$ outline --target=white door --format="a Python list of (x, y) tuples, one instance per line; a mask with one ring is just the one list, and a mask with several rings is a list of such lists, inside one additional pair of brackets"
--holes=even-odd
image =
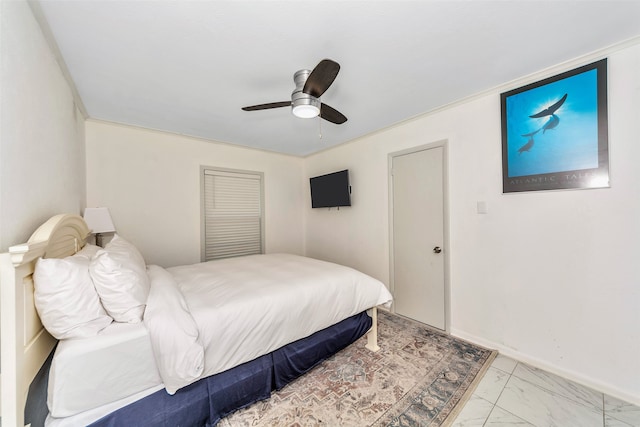
[(402, 315), (443, 330), (445, 329), (445, 312), (444, 241), (444, 178), (443, 174), (444, 147), (439, 146), (405, 154), (392, 155), (391, 173), (392, 185), (392, 264), (395, 313)]

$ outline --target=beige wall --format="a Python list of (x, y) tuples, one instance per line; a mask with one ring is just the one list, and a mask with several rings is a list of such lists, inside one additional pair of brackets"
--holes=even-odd
[[(481, 96), (305, 159), (306, 177), (346, 168), (351, 170), (353, 207), (338, 210), (312, 209), (305, 202), (306, 254), (354, 266), (389, 283), (388, 153), (441, 140), (448, 140), (450, 246), (446, 248), (450, 256), (451, 332), (633, 402), (640, 403), (640, 338), (640, 267), (637, 244), (640, 239), (640, 169), (637, 165), (640, 154), (640, 44), (609, 54), (609, 121), (611, 185), (608, 189), (502, 194), (501, 168), (500, 93), (530, 81), (519, 81)], [(535, 76), (534, 81), (600, 58), (590, 58)], [(487, 202), (488, 215), (476, 214), (477, 201)]]
[(117, 231), (130, 240), (140, 249), (148, 263), (170, 266), (200, 262), (201, 241), (200, 170), (201, 165), (263, 172), (265, 195), (265, 248), (267, 253), (284, 252), (303, 254), (304, 248), (302, 169), (304, 161), (299, 158), (137, 128), (89, 120), (86, 124), (88, 207), (106, 206), (110, 209)]
[(0, 83), (0, 250), (5, 251), (9, 246), (26, 241), (37, 226), (53, 215), (62, 212), (80, 213), (85, 201), (84, 119), (75, 106), (72, 92), (27, 3), (23, 1), (0, 1), (0, 49), (2, 69)]

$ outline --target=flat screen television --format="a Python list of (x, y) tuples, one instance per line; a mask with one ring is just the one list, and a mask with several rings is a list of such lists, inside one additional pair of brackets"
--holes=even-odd
[(345, 170), (310, 178), (310, 183), (312, 208), (334, 207), (345, 206), (351, 206), (350, 194), (351, 190), (349, 183), (349, 170)]

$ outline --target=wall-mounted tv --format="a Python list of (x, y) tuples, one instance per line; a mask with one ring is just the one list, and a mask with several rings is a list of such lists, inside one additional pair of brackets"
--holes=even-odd
[(351, 190), (349, 183), (349, 170), (345, 170), (310, 178), (310, 186), (311, 192), (312, 208), (351, 206), (350, 194)]

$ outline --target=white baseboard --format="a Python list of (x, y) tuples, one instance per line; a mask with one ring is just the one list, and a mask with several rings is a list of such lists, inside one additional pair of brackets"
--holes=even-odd
[(554, 374), (575, 382), (584, 386), (621, 400), (640, 406), (640, 396), (628, 392), (611, 385), (574, 371), (559, 367), (544, 360), (539, 359), (500, 344), (469, 334), (464, 331), (452, 328), (451, 335), (490, 349), (498, 350), (500, 354)]

